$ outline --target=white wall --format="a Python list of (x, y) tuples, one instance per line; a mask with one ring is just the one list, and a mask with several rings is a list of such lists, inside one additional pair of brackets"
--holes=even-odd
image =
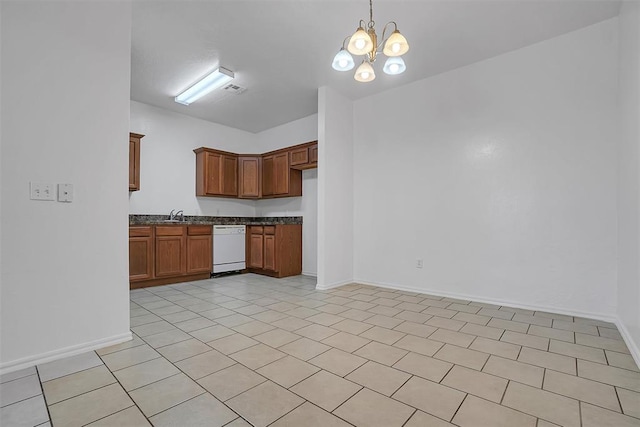
[[(355, 102), (354, 106), (355, 174), (355, 280), (390, 285), (423, 291), (594, 315), (613, 316), (616, 304), (616, 165), (614, 117), (617, 76), (617, 19), (613, 19), (559, 37)], [(416, 269), (417, 258), (425, 260), (423, 269)]]
[(238, 153), (251, 153), (255, 151), (257, 143), (256, 135), (248, 132), (172, 112), (131, 100), (131, 132), (140, 133), (145, 135), (141, 142), (141, 176), (140, 191), (130, 193), (130, 214), (167, 214), (172, 210), (184, 210), (184, 215), (245, 216), (255, 216), (255, 201), (247, 200), (195, 196), (195, 155), (193, 149), (203, 146)]
[(619, 102), (621, 123), (620, 142), (618, 156), (618, 314), (628, 341), (631, 340), (637, 362), (640, 364), (640, 256), (639, 248), (640, 236), (640, 158), (640, 37), (640, 2), (623, 2), (620, 15), (620, 70)]
[(354, 127), (353, 117), (354, 107), (353, 102), (329, 87), (320, 87), (319, 92), (318, 121), (318, 142), (319, 146), (318, 161), (318, 271), (317, 289), (325, 289), (351, 282), (353, 278), (354, 252), (354, 179), (353, 175), (354, 151), (353, 139)]
[[(98, 347), (130, 338), (127, 246), (128, 204), (127, 198), (130, 50), (131, 7), (129, 2), (59, 2), (1, 2), (2, 97), (1, 148), (1, 172), (2, 286), (0, 371), (7, 371), (63, 355)], [(44, 183), (72, 183), (75, 190), (73, 203), (29, 200), (30, 181)]]
[(257, 134), (257, 144), (258, 153), (262, 153), (275, 150), (282, 148), (307, 142), (317, 140), (318, 136), (318, 114), (314, 114), (307, 117), (290, 122), (264, 131)]
[[(317, 200), (318, 196), (317, 189), (317, 169), (303, 171), (303, 180), (302, 197), (256, 200), (256, 216), (303, 216), (303, 263), (302, 268), (303, 274), (312, 275), (317, 275)], [(318, 115), (315, 114), (256, 134), (258, 143), (256, 152), (262, 153), (318, 139)]]

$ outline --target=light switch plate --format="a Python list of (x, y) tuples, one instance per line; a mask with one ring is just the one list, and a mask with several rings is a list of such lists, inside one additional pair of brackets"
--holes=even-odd
[(30, 199), (34, 200), (55, 201), (54, 186), (55, 185), (51, 184), (36, 183), (30, 182)]
[(58, 184), (58, 201), (61, 202), (72, 202), (73, 198), (73, 185), (71, 184)]

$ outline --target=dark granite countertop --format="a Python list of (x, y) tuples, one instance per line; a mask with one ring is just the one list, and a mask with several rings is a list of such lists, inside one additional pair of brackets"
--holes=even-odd
[[(265, 225), (288, 224), (303, 224), (303, 217), (299, 216), (293, 217), (235, 217), (213, 216), (184, 216), (184, 222), (172, 223), (188, 225), (192, 224), (211, 225)], [(132, 214), (129, 217), (129, 225), (154, 225), (163, 224), (161, 225), (171, 224), (165, 221), (168, 218), (167, 215), (154, 215)]]

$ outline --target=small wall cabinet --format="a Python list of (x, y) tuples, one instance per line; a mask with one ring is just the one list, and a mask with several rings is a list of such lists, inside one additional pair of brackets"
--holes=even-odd
[(153, 226), (129, 226), (129, 255), (130, 285), (131, 289), (150, 286), (204, 279), (209, 278), (212, 270), (212, 226), (206, 225), (157, 225)]
[(129, 152), (129, 191), (138, 191), (140, 188), (140, 142), (144, 135), (134, 133), (130, 133)]
[(271, 225), (269, 226), (250, 226), (247, 233), (247, 265), (250, 272), (267, 275), (279, 278), (302, 274), (302, 225)]
[(290, 162), (291, 168), (302, 170), (317, 168), (318, 158), (318, 147), (317, 143), (313, 143), (309, 144), (306, 144), (290, 151)]

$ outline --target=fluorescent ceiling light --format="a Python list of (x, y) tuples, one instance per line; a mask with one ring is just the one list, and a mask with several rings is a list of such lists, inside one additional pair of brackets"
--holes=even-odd
[(175, 102), (185, 105), (188, 105), (215, 89), (224, 85), (231, 81), (234, 77), (234, 73), (231, 71), (224, 68), (218, 68), (185, 91), (175, 97)]

